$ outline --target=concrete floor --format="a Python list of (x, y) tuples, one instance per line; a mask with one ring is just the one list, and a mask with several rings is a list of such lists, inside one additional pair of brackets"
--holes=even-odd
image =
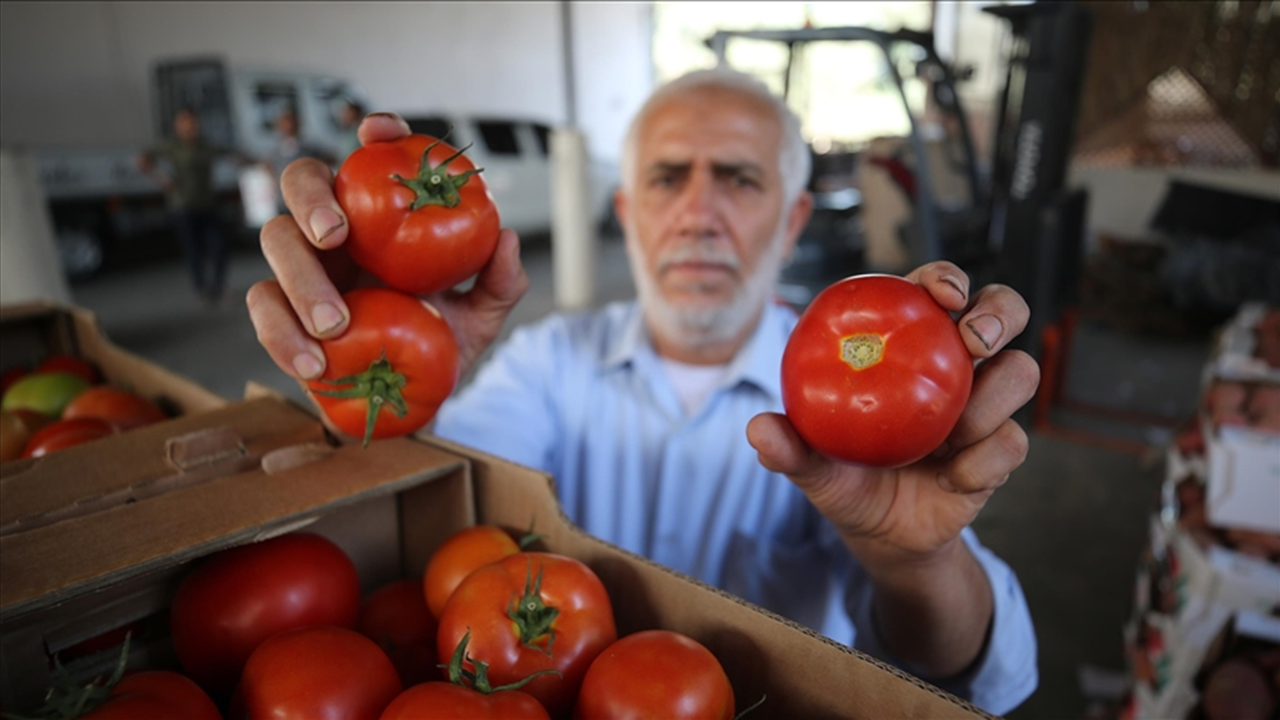
[[(1080, 689), (1079, 672), (1084, 665), (1124, 673), (1121, 629), (1130, 611), (1135, 566), (1146, 535), (1146, 521), (1156, 502), (1161, 469), (1155, 455), (1123, 454), (1092, 444), (1032, 432), (1029, 459), (992, 500), (974, 525), (981, 539), (1009, 563), (1019, 575), (1035, 620), (1039, 637), (1040, 688), (1011, 718), (1080, 718), (1089, 704)], [(257, 380), (300, 400), (304, 397), (294, 382), (276, 368), (257, 342), (242, 300), (248, 286), (271, 273), (254, 249), (243, 249), (233, 256), (227, 305), (211, 310), (200, 307), (177, 261), (155, 263), (125, 272), (120, 270), (72, 287), (75, 302), (96, 312), (105, 332), (117, 344), (189, 377), (227, 398), (241, 397), (247, 380)], [(1124, 336), (1101, 328), (1082, 326), (1068, 375), (1068, 396), (1177, 417), (1189, 413), (1194, 404), (1199, 370), (1206, 356), (1207, 340), (1187, 343), (1159, 342)], [(508, 322), (506, 330), (553, 310), (550, 252), (545, 242), (524, 248), (523, 257), (533, 287)], [(621, 243), (615, 239), (601, 243), (596, 284), (600, 301), (630, 297), (634, 292)], [(1159, 445), (1168, 432), (1139, 426), (1120, 426), (1077, 417), (1062, 419), (1077, 428), (1102, 430)]]

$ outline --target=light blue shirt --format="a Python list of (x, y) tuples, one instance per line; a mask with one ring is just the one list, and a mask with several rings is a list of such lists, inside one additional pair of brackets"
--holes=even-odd
[[(764, 469), (746, 438), (747, 421), (763, 411), (781, 412), (780, 359), (797, 317), (789, 309), (769, 304), (750, 340), (731, 362), (723, 380), (695, 414), (687, 416), (648, 338), (637, 303), (614, 303), (595, 313), (553, 315), (515, 331), (470, 385), (441, 407), (434, 430), (441, 436), (553, 474), (566, 515), (590, 534), (728, 591), (904, 669), (880, 646), (871, 617), (872, 583), (829, 524), (786, 477)], [(1037, 685), (1036, 642), (1027, 604), (1014, 573), (966, 528), (963, 536), (989, 577), (995, 602), (994, 621), (984, 655), (969, 673), (937, 684), (993, 713), (1002, 714), (1024, 701)]]

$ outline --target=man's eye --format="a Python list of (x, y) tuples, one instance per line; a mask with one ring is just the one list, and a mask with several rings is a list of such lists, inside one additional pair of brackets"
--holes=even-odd
[(733, 175), (732, 182), (735, 187), (742, 188), (755, 188), (759, 187), (759, 183), (752, 177), (744, 175)]

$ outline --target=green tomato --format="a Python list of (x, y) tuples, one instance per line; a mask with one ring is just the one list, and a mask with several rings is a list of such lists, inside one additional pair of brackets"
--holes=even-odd
[(50, 417), (58, 418), (67, 405), (79, 394), (92, 386), (88, 381), (77, 375), (65, 372), (53, 372), (25, 376), (16, 382), (6, 391), (0, 404), (0, 410), (30, 409)]

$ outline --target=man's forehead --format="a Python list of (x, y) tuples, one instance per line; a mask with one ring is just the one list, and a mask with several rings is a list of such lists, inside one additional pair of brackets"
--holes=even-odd
[(665, 100), (648, 115), (640, 129), (639, 146), (644, 166), (659, 163), (686, 163), (698, 157), (705, 157), (715, 162), (738, 164), (748, 163), (772, 164), (764, 161), (776, 161), (782, 134), (779, 119), (763, 100), (743, 93), (717, 88), (689, 89)]

